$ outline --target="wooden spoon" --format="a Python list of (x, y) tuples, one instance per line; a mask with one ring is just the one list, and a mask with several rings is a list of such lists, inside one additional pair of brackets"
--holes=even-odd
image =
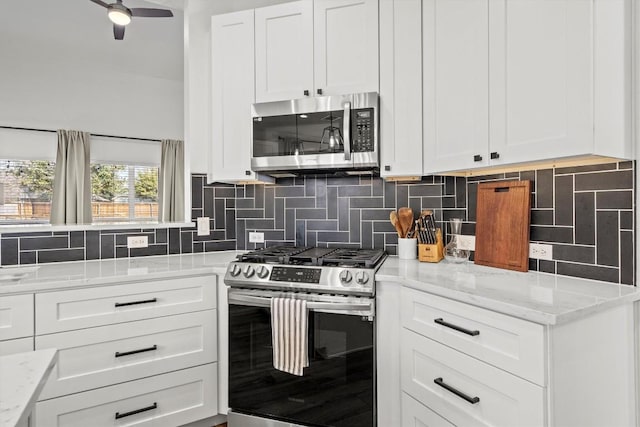
[(398, 216), (396, 211), (391, 211), (390, 216), (390, 220), (392, 224), (398, 233), (399, 237), (403, 237), (402, 236), (403, 229), (402, 229), (399, 221)]
[(409, 231), (414, 220), (413, 211), (410, 207), (401, 207), (398, 211), (398, 221), (402, 229), (403, 234), (399, 237), (407, 238), (406, 237)]

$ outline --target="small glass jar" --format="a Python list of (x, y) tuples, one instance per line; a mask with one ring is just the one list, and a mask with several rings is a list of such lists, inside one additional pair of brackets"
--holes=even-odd
[(461, 233), (462, 219), (458, 218), (453, 218), (449, 220), (450, 228), (450, 232), (448, 238), (449, 242), (444, 249), (444, 255), (446, 260), (450, 262), (459, 263), (467, 261), (470, 256), (470, 251), (466, 249), (460, 249), (459, 246), (458, 240)]

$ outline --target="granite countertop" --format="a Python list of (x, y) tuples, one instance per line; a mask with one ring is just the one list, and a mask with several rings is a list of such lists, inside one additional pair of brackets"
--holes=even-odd
[[(402, 260), (390, 255), (376, 274), (376, 281), (391, 281), (413, 288), (542, 324), (555, 324), (564, 322), (623, 303), (640, 300), (640, 292), (637, 287), (535, 272), (522, 273), (488, 267), (478, 266), (472, 263), (452, 264), (445, 261), (436, 264), (422, 263), (416, 260)], [(234, 260), (241, 251), (223, 251), (191, 254), (45, 264), (35, 266), (0, 269), (0, 273), (6, 277), (11, 272), (26, 272), (13, 280), (0, 280), (0, 295), (40, 292), (113, 284), (141, 280), (156, 280), (189, 275), (224, 274), (228, 263)]]
[(640, 300), (640, 291), (638, 287), (536, 272), (524, 273), (476, 265), (470, 262), (454, 264), (443, 261), (436, 264), (420, 262), (416, 260), (401, 260), (396, 257), (389, 257), (375, 275), (378, 282), (386, 281), (397, 282), (404, 286), (434, 294), (538, 323), (552, 325), (566, 322), (624, 303)]
[(10, 427), (18, 425), (27, 425), (27, 420), (46, 381), (57, 360), (57, 349), (47, 349), (10, 355), (0, 357), (0, 425)]
[[(5, 267), (0, 269), (0, 273), (5, 276), (9, 276), (9, 271), (15, 272), (16, 280), (0, 280), (0, 296), (4, 295), (67, 289), (114, 284), (130, 281), (166, 279), (188, 275), (219, 274), (224, 274), (228, 263), (234, 260), (241, 251), (221, 251), (193, 254), (160, 256), (54, 263), (23, 267)], [(24, 275), (19, 274), (21, 270), (25, 271)]]

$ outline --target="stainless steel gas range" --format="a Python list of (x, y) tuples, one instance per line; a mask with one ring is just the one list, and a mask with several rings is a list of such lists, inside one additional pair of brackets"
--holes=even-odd
[[(305, 426), (368, 427), (376, 425), (375, 361), (375, 273), (387, 256), (383, 250), (294, 247), (281, 246), (259, 250), (238, 256), (238, 260), (229, 265), (224, 281), (229, 288), (229, 427), (278, 426)], [(271, 300), (274, 296), (306, 300), (308, 311), (308, 350), (309, 366), (305, 368), (303, 377), (275, 370), (272, 357)]]

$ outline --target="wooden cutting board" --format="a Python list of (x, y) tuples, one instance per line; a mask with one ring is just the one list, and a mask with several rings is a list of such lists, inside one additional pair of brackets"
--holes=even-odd
[(477, 198), (476, 231), (476, 237), (474, 263), (482, 265), (518, 271), (528, 271), (531, 193), (531, 181), (501, 181), (500, 182), (482, 183), (478, 185)]

